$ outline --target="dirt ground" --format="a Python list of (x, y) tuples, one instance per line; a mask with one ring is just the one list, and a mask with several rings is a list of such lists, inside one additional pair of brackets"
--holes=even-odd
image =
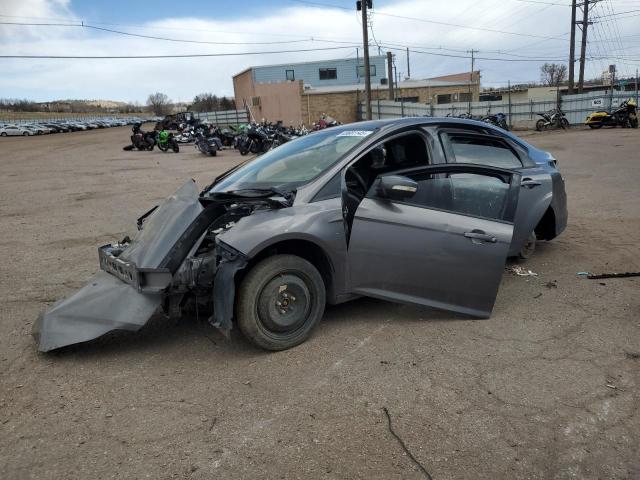
[(529, 135), (527, 140), (554, 153), (566, 178), (570, 213), (568, 230), (558, 239), (539, 246), (535, 256), (524, 265), (539, 276), (519, 277), (505, 273), (492, 319), (474, 320), (425, 308), (364, 299), (328, 309), (320, 327), (309, 341), (287, 352), (269, 353), (252, 348), (238, 333), (229, 341), (201, 320), (168, 321), (158, 314), (141, 332), (119, 334), (50, 354), (39, 354), (29, 331), (39, 312), (82, 285), (98, 268), (96, 247), (135, 232), (135, 218), (192, 177), (201, 186), (242, 158), (229, 150), (214, 159), (185, 146), (180, 154), (121, 151), (129, 132), (125, 128), (0, 140), (0, 477), (4, 479), (272, 478), (381, 479), (426, 479), (390, 432), (383, 407), (388, 408), (395, 431), (433, 479), (640, 479), (640, 278), (591, 281), (577, 276), (578, 271), (640, 271), (640, 132), (628, 130), (574, 131)]

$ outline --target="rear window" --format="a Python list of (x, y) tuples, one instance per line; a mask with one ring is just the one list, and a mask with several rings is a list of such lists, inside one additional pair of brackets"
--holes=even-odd
[(522, 163), (518, 157), (508, 144), (502, 140), (488, 137), (468, 135), (450, 134), (449, 139), (456, 162), (463, 163), (477, 164), (510, 169), (522, 167)]

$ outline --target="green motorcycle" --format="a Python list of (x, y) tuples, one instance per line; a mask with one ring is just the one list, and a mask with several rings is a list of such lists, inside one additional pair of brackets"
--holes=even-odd
[(166, 130), (162, 130), (158, 133), (157, 140), (157, 144), (158, 148), (164, 152), (166, 152), (171, 148), (175, 153), (179, 153), (179, 145), (173, 134)]

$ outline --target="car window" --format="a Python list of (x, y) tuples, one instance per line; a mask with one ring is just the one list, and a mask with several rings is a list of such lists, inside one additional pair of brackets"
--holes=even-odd
[(372, 134), (373, 130), (358, 129), (351, 126), (342, 126), (319, 131), (288, 142), (245, 164), (213, 186), (210, 192), (220, 192), (251, 188), (279, 187), (284, 188), (295, 188), (308, 182), (324, 172), (342, 158), (341, 157)]
[(319, 201), (337, 197), (341, 195), (341, 172), (338, 172), (323, 186), (313, 199), (313, 201)]
[(522, 163), (518, 157), (507, 143), (499, 139), (488, 137), (468, 135), (450, 134), (448, 137), (456, 162), (476, 164), (505, 168), (518, 168), (522, 167)]
[(418, 188), (415, 195), (403, 202), (418, 206), (448, 211), (461, 214), (498, 220), (504, 220), (505, 216), (510, 185), (500, 178), (488, 175), (469, 173), (433, 174), (418, 173), (405, 175), (418, 183)]

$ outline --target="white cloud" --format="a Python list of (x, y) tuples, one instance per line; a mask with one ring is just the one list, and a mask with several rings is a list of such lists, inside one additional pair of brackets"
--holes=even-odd
[[(331, 51), (226, 57), (138, 60), (0, 60), (0, 90), (2, 96), (33, 98), (39, 100), (59, 98), (92, 98), (144, 101), (151, 91), (163, 91), (175, 100), (188, 100), (198, 93), (207, 91), (229, 95), (233, 93), (231, 76), (252, 65), (335, 58), (355, 55), (355, 48)], [(377, 41), (419, 47), (442, 47), (461, 51), (430, 50), (437, 53), (467, 56), (466, 51), (472, 48), (481, 51), (478, 57), (500, 57), (498, 51), (543, 58), (567, 58), (568, 40), (554, 41), (419, 22), (386, 16), (382, 13), (544, 36), (558, 35), (567, 32), (569, 24), (569, 8), (527, 3), (511, 0), (441, 2), (442, 1), (397, 1), (380, 8), (373, 16), (373, 28)], [(230, 20), (176, 17), (140, 24), (141, 28), (103, 26), (141, 34), (215, 42), (269, 42), (316, 38), (359, 42), (362, 33), (357, 12), (302, 6), (285, 6), (268, 15), (256, 18), (247, 11)], [(0, 38), (4, 52), (12, 54), (91, 55), (135, 55), (243, 52), (273, 50), (288, 50), (341, 45), (317, 42), (252, 45), (207, 45), (170, 42), (124, 36), (74, 27), (32, 27), (0, 26)], [(67, 0), (4, 0), (0, 13), (7, 15), (77, 20)], [(484, 83), (537, 80), (539, 63), (510, 63), (479, 60), (476, 66), (482, 70)], [(470, 66), (467, 59), (411, 53), (412, 78), (424, 77), (466, 71)], [(398, 69), (406, 73), (404, 52), (397, 52)], [(600, 72), (601, 64), (589, 63), (589, 77)], [(107, 24), (110, 19), (99, 19)]]

